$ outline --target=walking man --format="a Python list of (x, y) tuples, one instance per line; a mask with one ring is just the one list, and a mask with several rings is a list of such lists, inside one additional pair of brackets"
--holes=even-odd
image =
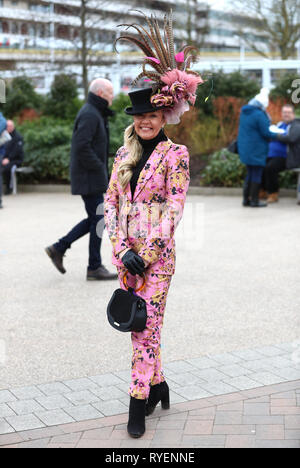
[(46, 248), (47, 253), (55, 266), (62, 274), (66, 273), (63, 263), (63, 258), (66, 252), (74, 242), (88, 234), (90, 238), (89, 245), (89, 262), (87, 272), (87, 280), (108, 280), (117, 279), (117, 274), (110, 273), (102, 263), (100, 250), (102, 239), (97, 229), (99, 223), (104, 217), (103, 209), (104, 195), (108, 186), (108, 170), (109, 136), (108, 119), (113, 113), (109, 108), (113, 100), (113, 87), (111, 82), (105, 79), (96, 79), (90, 85), (87, 102), (78, 113), (74, 126), (71, 151), (71, 186), (73, 195), (81, 195), (88, 217), (75, 226), (66, 236), (61, 238), (58, 242)]

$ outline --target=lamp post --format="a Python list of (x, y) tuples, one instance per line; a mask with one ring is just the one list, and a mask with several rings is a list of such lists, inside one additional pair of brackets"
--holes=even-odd
[[(297, 50), (297, 59), (300, 60), (300, 39), (299, 39), (296, 44)], [(297, 71), (300, 75), (300, 66)]]
[[(117, 53), (116, 56), (116, 63), (113, 67), (113, 71), (112, 80), (115, 94), (119, 94), (121, 90), (121, 82), (122, 76), (121, 69), (122, 65), (121, 60), (121, 53)], [(116, 39), (117, 39), (121, 36), (120, 30), (116, 30)]]
[(245, 60), (245, 43), (242, 37), (236, 34), (232, 37), (239, 40), (240, 54), (240, 62), (244, 62)]

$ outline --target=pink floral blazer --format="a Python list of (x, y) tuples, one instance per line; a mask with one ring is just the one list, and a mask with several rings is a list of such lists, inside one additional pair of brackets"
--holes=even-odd
[(140, 174), (133, 197), (131, 191), (130, 183), (128, 183), (125, 190), (122, 189), (117, 176), (118, 165), (129, 157), (129, 152), (124, 146), (119, 149), (116, 155), (108, 188), (104, 198), (104, 216), (105, 224), (113, 248), (112, 263), (117, 266), (124, 266), (118, 255), (126, 248), (131, 248), (143, 258), (152, 272), (171, 275), (175, 273), (175, 264), (176, 258), (174, 234), (183, 213), (186, 197), (190, 182), (189, 163), (189, 154), (186, 146), (174, 144), (170, 139), (159, 143), (149, 158)]

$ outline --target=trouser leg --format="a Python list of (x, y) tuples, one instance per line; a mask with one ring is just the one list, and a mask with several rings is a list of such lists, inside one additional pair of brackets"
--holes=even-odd
[(262, 166), (251, 166), (250, 171), (250, 178), (251, 182), (258, 183), (256, 184), (261, 184), (264, 170), (264, 167)]
[(2, 158), (0, 155), (0, 206), (2, 203), (3, 187), (3, 177), (1, 164), (2, 162)]
[(10, 190), (11, 172), (11, 165), (9, 164), (5, 166), (4, 165), (2, 169), (3, 171), (3, 182), (6, 187), (6, 192), (7, 194)]
[[(150, 391), (150, 386), (155, 385), (164, 381), (164, 376), (161, 361), (161, 334), (168, 291), (171, 283), (172, 275), (156, 274), (150, 274), (146, 269), (146, 285), (144, 289), (137, 294), (146, 301), (147, 307), (147, 321), (145, 330), (142, 332), (132, 332), (131, 335), (133, 351), (132, 363), (131, 382), (129, 393), (132, 397), (139, 399), (144, 399), (148, 398)], [(121, 287), (125, 289), (122, 280), (126, 268), (118, 267), (119, 276)], [(136, 278), (128, 273), (128, 285), (134, 287)], [(138, 277), (140, 285), (142, 278)]]
[(86, 235), (90, 232), (90, 221), (88, 218), (83, 220), (79, 223), (65, 236), (61, 238), (58, 242), (54, 244), (54, 246), (59, 252), (63, 254), (65, 253), (67, 249), (71, 248), (71, 245), (82, 237)]
[(102, 264), (101, 253), (102, 235), (104, 227), (104, 214), (103, 205), (104, 199), (103, 194), (93, 196), (83, 196), (85, 207), (89, 217), (90, 225), (89, 231), (90, 235), (89, 242), (89, 263), (88, 268), (91, 270), (95, 270), (99, 268)]
[(102, 239), (97, 236), (97, 224), (104, 216), (97, 216), (97, 208), (103, 199), (103, 195), (101, 194), (96, 196), (82, 196), (82, 197), (88, 217), (79, 223), (65, 236), (60, 239), (54, 246), (60, 253), (64, 254), (68, 248), (69, 250), (72, 244), (88, 234), (90, 234), (89, 249), (89, 265), (96, 270), (101, 264), (100, 248)]
[(250, 187), (250, 171), (247, 166), (247, 172), (243, 187), (243, 204), (244, 206), (248, 206), (249, 205)]
[(266, 184), (266, 175), (267, 167), (271, 158), (267, 158), (266, 166), (263, 171), (261, 183), (261, 188), (265, 191), (267, 191)]
[(82, 196), (88, 216), (88, 217), (75, 226), (68, 234), (60, 239), (54, 246), (58, 251), (64, 254), (67, 249), (71, 248), (72, 244), (84, 236), (88, 234), (90, 235), (89, 244), (89, 264), (88, 269), (95, 270), (101, 266), (101, 256), (100, 251), (102, 238), (98, 235), (97, 230), (98, 223), (104, 218), (104, 215), (99, 215), (97, 214), (99, 207), (103, 201), (103, 193), (98, 195), (94, 195)]
[(246, 182), (250, 183), (251, 181), (252, 170), (252, 166), (248, 165), (247, 164), (246, 169), (247, 169), (245, 181)]
[(266, 190), (267, 190), (269, 194), (278, 193), (279, 191), (279, 173), (286, 169), (286, 159), (284, 158), (279, 157), (269, 158), (266, 168)]

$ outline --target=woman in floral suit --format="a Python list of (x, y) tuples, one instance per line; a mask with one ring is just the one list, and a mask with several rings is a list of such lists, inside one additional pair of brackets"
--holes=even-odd
[[(123, 280), (125, 273), (128, 274), (127, 285), (137, 289), (141, 280), (141, 276), (145, 276), (145, 287), (137, 294), (147, 302), (147, 323), (144, 331), (131, 333), (133, 349), (128, 430), (131, 437), (140, 437), (145, 431), (145, 416), (151, 414), (160, 401), (164, 409), (169, 408), (169, 389), (164, 376), (161, 363), (161, 334), (167, 297), (172, 277), (175, 272), (176, 255), (174, 234), (183, 213), (190, 180), (189, 165), (189, 155), (187, 147), (173, 143), (164, 133), (165, 123), (178, 123), (183, 112), (189, 109), (186, 101), (195, 101), (196, 87), (202, 82), (201, 78), (178, 70), (174, 70), (165, 76), (169, 81), (161, 91), (154, 94), (152, 87), (128, 93), (133, 105), (124, 111), (133, 117), (134, 122), (126, 130), (124, 136), (124, 145), (118, 151), (115, 158), (111, 177), (104, 201), (104, 216), (106, 228), (113, 247), (112, 262), (117, 268), (121, 288), (126, 289)], [(184, 63), (185, 58), (184, 53), (176, 56), (180, 63)]]

